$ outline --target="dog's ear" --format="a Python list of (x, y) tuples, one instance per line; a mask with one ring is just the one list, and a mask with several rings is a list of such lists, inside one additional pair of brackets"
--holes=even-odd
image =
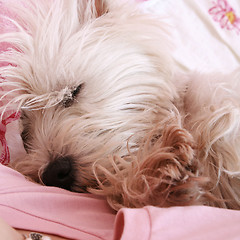
[(115, 14), (119, 13), (120, 9), (123, 12), (129, 12), (130, 8), (132, 13), (133, 12), (137, 11), (136, 4), (134, 1), (123, 0), (119, 1), (107, 0), (78, 0), (79, 18), (81, 23), (87, 22), (92, 19), (95, 19), (104, 15), (109, 12), (114, 12)]
[(108, 5), (106, 0), (95, 0), (95, 2), (96, 16), (98, 17), (108, 12), (108, 6), (110, 5)]
[(83, 22), (88, 22), (89, 20), (97, 18), (103, 15), (108, 12), (109, 6), (108, 1), (106, 0), (79, 0), (78, 2), (79, 18), (80, 22), (85, 23)]

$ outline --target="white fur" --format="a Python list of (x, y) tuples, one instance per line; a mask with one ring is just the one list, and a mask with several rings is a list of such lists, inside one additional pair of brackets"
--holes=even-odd
[[(9, 4), (9, 9), (17, 13), (18, 20), (12, 20), (19, 31), (0, 35), (0, 42), (7, 42), (16, 47), (0, 55), (0, 60), (13, 64), (0, 69), (0, 76), (4, 79), (0, 86), (6, 89), (1, 98), (8, 98), (9, 102), (1, 109), (11, 108), (23, 110), (23, 128), (28, 130), (28, 153), (25, 158), (16, 161), (15, 168), (38, 182), (42, 181), (41, 176), (48, 164), (58, 157), (71, 155), (75, 159), (74, 166), (78, 173), (71, 190), (80, 191), (87, 186), (94, 187), (95, 176), (92, 166), (96, 163), (113, 174), (115, 170), (120, 173), (123, 168), (130, 169), (132, 164), (122, 165), (116, 160), (120, 167), (116, 167), (114, 161), (108, 160), (115, 155), (127, 159), (138, 151), (145, 137), (162, 122), (157, 138), (162, 135), (162, 126), (175, 119), (180, 128), (184, 128), (191, 133), (197, 146), (195, 155), (202, 166), (196, 175), (214, 178), (214, 188), (218, 188), (223, 172), (227, 176), (223, 181), (226, 187), (220, 194), (214, 194), (218, 199), (232, 197), (236, 203), (232, 208), (240, 207), (239, 194), (235, 187), (227, 182), (228, 176), (238, 179), (240, 170), (239, 149), (240, 144), (239, 131), (239, 88), (239, 71), (228, 76), (191, 74), (182, 76), (174, 73), (175, 69), (171, 57), (171, 46), (166, 27), (162, 20), (142, 13), (133, 5), (124, 4), (120, 7), (119, 3), (96, 1), (92, 0), (86, 1), (75, 0), (41, 1), (28, 1), (17, 6)], [(63, 103), (81, 83), (83, 87), (71, 106), (65, 108)], [(106, 172), (96, 173), (101, 183), (106, 177)], [(226, 190), (234, 192), (231, 194), (225, 194)], [(127, 176), (123, 175), (126, 183)]]

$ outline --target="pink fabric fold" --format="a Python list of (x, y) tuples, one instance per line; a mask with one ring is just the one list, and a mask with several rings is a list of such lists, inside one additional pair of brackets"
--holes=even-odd
[(103, 239), (108, 240), (112, 239), (115, 214), (108, 206), (105, 200), (99, 197), (89, 194), (83, 194), (75, 193), (54, 187), (46, 187), (28, 181), (19, 173), (7, 167), (0, 165), (0, 174), (1, 178), (0, 193), (0, 217), (4, 219), (7, 223), (16, 228), (25, 229), (53, 234), (62, 236), (68, 239), (85, 239), (92, 240)]
[(210, 207), (202, 206), (178, 207), (166, 208), (160, 208), (149, 206), (141, 209), (121, 209), (118, 213), (116, 219), (114, 240), (128, 240), (132, 239), (145, 240), (208, 240), (235, 240), (240, 239), (240, 211), (230, 210)]

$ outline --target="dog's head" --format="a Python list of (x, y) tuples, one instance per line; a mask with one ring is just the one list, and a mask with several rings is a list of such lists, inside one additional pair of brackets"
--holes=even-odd
[(13, 6), (9, 3), (10, 8), (18, 17), (12, 22), (19, 28), (17, 32), (0, 35), (0, 41), (9, 43), (14, 47), (1, 54), (1, 61), (10, 62), (8, 66), (0, 68), (1, 86), (8, 90), (4, 93), (3, 97), (7, 96), (10, 100), (5, 108), (15, 107), (21, 110), (21, 129), (24, 145), (27, 153), (25, 158), (16, 160), (14, 164), (16, 169), (38, 182), (61, 187), (75, 191), (84, 191), (87, 186), (91, 186), (95, 184), (92, 167), (96, 161), (105, 167), (113, 167), (108, 162), (108, 156), (116, 154), (120, 156), (126, 156), (138, 148), (143, 136), (153, 128), (158, 121), (166, 118), (174, 108), (173, 102), (176, 95), (175, 89), (171, 82), (171, 60), (169, 56), (169, 45), (164, 22), (151, 16), (141, 13), (132, 4), (110, 5), (105, 1), (92, 0), (86, 1), (79, 0), (37, 1), (30, 0), (18, 6)]

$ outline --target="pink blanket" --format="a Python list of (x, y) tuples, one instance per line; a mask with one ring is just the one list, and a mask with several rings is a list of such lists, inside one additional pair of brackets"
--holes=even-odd
[[(235, 211), (201, 206), (187, 207), (176, 207), (164, 209), (149, 206), (141, 209), (122, 209), (116, 214), (108, 207), (104, 199), (88, 194), (77, 194), (53, 187), (45, 187), (29, 182), (20, 174), (0, 164), (0, 174), (1, 178), (0, 193), (0, 216), (12, 226), (14, 227), (55, 234), (71, 239), (124, 239), (152, 240), (157, 239), (165, 240), (176, 239), (192, 240), (213, 239), (219, 240), (224, 239), (240, 239), (240, 211)], [(0, 125), (0, 140), (2, 147), (2, 151), (0, 160), (3, 164), (7, 164), (10, 159), (9, 151), (8, 147), (10, 143), (6, 141), (6, 135), (13, 130), (12, 121), (17, 120), (20, 115), (13, 113), (6, 113)], [(0, 32), (10, 31), (14, 31), (14, 27), (6, 20), (0, 17)], [(9, 15), (4, 9), (4, 0), (0, 0), (0, 15)], [(0, 52), (6, 50), (8, 46), (5, 44), (0, 44)], [(19, 139), (19, 133), (12, 132), (12, 139)], [(12, 146), (16, 145), (15, 141)]]
[(121, 209), (116, 215), (108, 206), (105, 200), (90, 194), (78, 194), (54, 187), (46, 187), (27, 181), (22, 175), (7, 167), (0, 165), (0, 174), (1, 178), (0, 193), (0, 216), (13, 227), (59, 235), (68, 239), (107, 240), (130, 240), (134, 239), (141, 240), (173, 240), (177, 239), (192, 240), (227, 240), (240, 239), (240, 211), (236, 211), (202, 206), (185, 207), (159, 208), (149, 206), (141, 209)]

